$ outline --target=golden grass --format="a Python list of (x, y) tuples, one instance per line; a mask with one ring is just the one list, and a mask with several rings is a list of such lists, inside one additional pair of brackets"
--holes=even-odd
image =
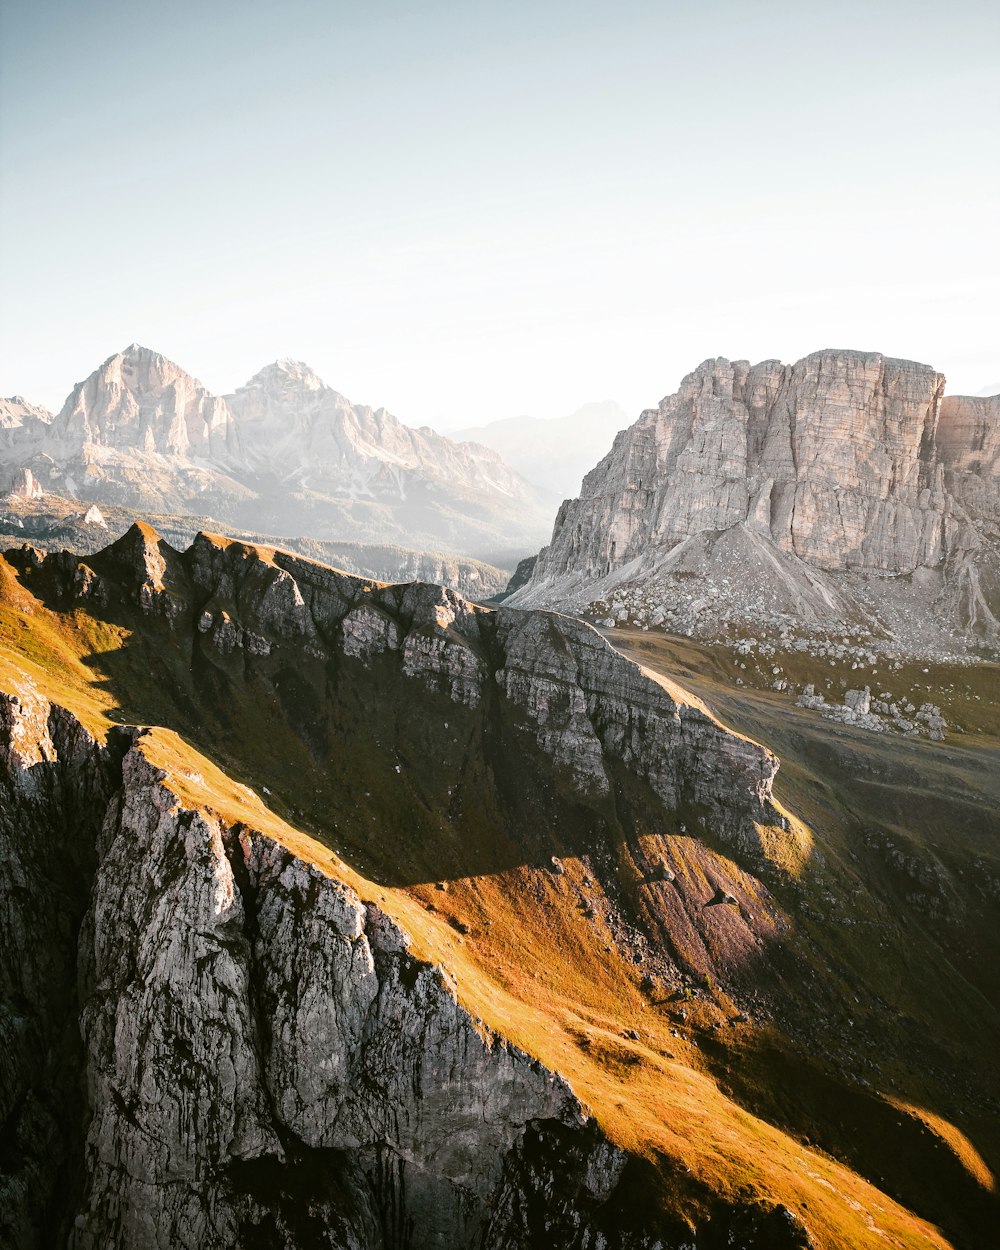
[(997, 1193), (997, 1178), (969, 1138), (956, 1126), (934, 1112), (893, 1096), (886, 1095), (886, 1101), (901, 1111), (922, 1122), (945, 1144), (973, 1180), (989, 1193)]

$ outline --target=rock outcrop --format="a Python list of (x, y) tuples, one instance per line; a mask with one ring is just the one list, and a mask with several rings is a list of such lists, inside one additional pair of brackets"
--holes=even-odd
[(9, 492), (9, 498), (31, 501), (40, 499), (44, 497), (44, 492), (29, 468), (22, 468), (15, 476)]
[(317, 658), (345, 653), (370, 665), (383, 656), (396, 662), (404, 676), (471, 710), (501, 698), (516, 712), (517, 721), (582, 794), (607, 795), (613, 770), (623, 764), (643, 778), (670, 810), (689, 808), (709, 817), (720, 836), (752, 853), (757, 846), (757, 825), (784, 828), (786, 822), (771, 801), (771, 785), (779, 763), (764, 747), (726, 731), (703, 708), (617, 654), (592, 627), (565, 615), (480, 608), (442, 587), (418, 583), (406, 586), (372, 584), (282, 552), (261, 554), (250, 545), (199, 535), (186, 553), (176, 553), (146, 527), (139, 526), (89, 562), (99, 574), (125, 583), (138, 606), (180, 620), (199, 604), (197, 630), (219, 648), (264, 654), (293, 645), (310, 648)]
[(793, 364), (707, 361), (682, 382), (680, 389), (618, 436), (611, 452), (585, 479), (580, 498), (565, 502), (528, 585), (511, 600), (519, 605), (564, 604), (579, 608), (629, 585), (660, 583), (666, 605), (693, 576), (712, 586), (717, 599), (703, 623), (710, 630), (726, 617), (747, 620), (783, 615), (803, 623), (857, 619), (886, 624), (879, 597), (905, 597), (912, 582), (941, 601), (943, 626), (996, 636), (997, 509), (1000, 498), (1000, 410), (995, 399), (944, 399), (944, 377), (927, 366), (860, 352), (824, 351)]

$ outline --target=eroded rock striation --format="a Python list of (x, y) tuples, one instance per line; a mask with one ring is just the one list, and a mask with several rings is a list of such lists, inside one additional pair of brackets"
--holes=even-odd
[(663, 608), (693, 633), (718, 631), (720, 621), (786, 618), (805, 624), (861, 620), (884, 632), (903, 628), (896, 607), (934, 601), (940, 630), (996, 639), (1000, 604), (997, 599), (1000, 409), (995, 399), (945, 398), (943, 376), (928, 366), (855, 351), (822, 351), (791, 365), (708, 360), (685, 379), (678, 390), (617, 437), (613, 450), (585, 479), (580, 497), (562, 504), (549, 546), (541, 552), (529, 583), (511, 599), (519, 605), (584, 607), (631, 586), (657, 584)]

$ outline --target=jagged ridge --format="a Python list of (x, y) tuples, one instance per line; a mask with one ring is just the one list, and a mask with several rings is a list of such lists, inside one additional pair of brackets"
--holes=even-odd
[[(379, 586), (291, 556), (203, 535), (184, 553), (175, 552), (148, 527), (141, 526), (85, 563), (74, 556), (11, 552), (20, 586), (4, 585), (24, 618), (50, 628), (96, 630), (88, 661), (114, 715), (178, 725), (216, 759), (227, 760), (338, 850), (334, 855), (286, 827), (276, 838), (292, 856), (345, 883), (412, 934), (423, 961), (457, 969), (459, 1002), (573, 1081), (619, 1147), (660, 1160), (636, 1190), (618, 1193), (599, 1226), (611, 1245), (646, 1245), (664, 1208), (676, 1213), (662, 1244), (780, 1244), (764, 1210), (737, 1216), (730, 1204), (734, 1175), (747, 1199), (780, 1200), (827, 1229), (844, 1223), (858, 1247), (876, 1243), (857, 1211), (870, 1211), (871, 1191), (850, 1172), (735, 1109), (689, 1068), (698, 1051), (652, 1003), (675, 994), (710, 1027), (728, 1027), (737, 1003), (768, 1019), (780, 998), (798, 990), (808, 969), (768, 885), (800, 870), (810, 846), (802, 830), (770, 798), (776, 760), (760, 746), (726, 732), (698, 703), (621, 659), (589, 628), (556, 615), (480, 610), (435, 587)], [(181, 831), (207, 873), (200, 897), (218, 898), (206, 824), (214, 822), (240, 898), (253, 894), (232, 846), (234, 834), (263, 827), (274, 842), (269, 814), (197, 756), (179, 749), (168, 788), (175, 794), (196, 786), (204, 797), (182, 801), (186, 812), (214, 808), (216, 814), (183, 823), (169, 849), (169, 873), (177, 873)], [(531, 1245), (551, 1206), (530, 1199), (536, 1129), (530, 1126), (490, 1221), (529, 1221), (495, 1245)], [(109, 968), (131, 994), (143, 986), (112, 947), (135, 948), (121, 921), (145, 906), (142, 881), (128, 881), (130, 903), (107, 906)], [(252, 1177), (252, 1196), (277, 1220), (287, 1210), (283, 1174), (270, 1164)], [(934, 1235), (877, 1194), (880, 1224), (906, 1231), (904, 1245), (939, 1245)], [(575, 1167), (590, 1148), (562, 1136), (546, 1172), (546, 1195), (562, 1193), (566, 1175), (561, 1150)], [(201, 909), (186, 936), (155, 930), (185, 960), (207, 926)], [(109, 1110), (112, 1172), (122, 1143), (133, 1139), (126, 1114)], [(531, 965), (554, 969), (558, 979), (529, 994), (509, 978), (530, 976)], [(323, 1158), (292, 1151), (307, 1177), (330, 1176)], [(804, 1238), (798, 1218), (774, 1215), (789, 1245)], [(663, 1187), (679, 1151), (685, 1166), (668, 1202)], [(579, 1219), (549, 1243), (576, 1247)], [(112, 1090), (126, 1079), (100, 1046)], [(124, 855), (146, 836), (135, 824), (121, 846)], [(223, 930), (226, 960), (244, 923)], [(212, 964), (193, 962), (199, 987), (211, 980)], [(693, 1100), (703, 1112), (684, 1132), (684, 1108)], [(589, 1202), (569, 1185), (577, 1211)], [(152, 879), (172, 887), (166, 868)], [(393, 1222), (413, 1213), (395, 1205)], [(333, 1206), (353, 1210), (342, 1192)]]

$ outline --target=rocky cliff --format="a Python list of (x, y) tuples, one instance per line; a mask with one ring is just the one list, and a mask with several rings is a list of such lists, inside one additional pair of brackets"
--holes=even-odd
[(996, 512), (1000, 492), (996, 448), (1000, 418), (996, 400), (944, 398), (944, 377), (927, 366), (860, 352), (824, 351), (795, 363), (706, 361), (683, 381), (680, 388), (618, 437), (611, 452), (585, 479), (580, 497), (562, 505), (550, 544), (540, 555), (530, 584), (513, 599), (514, 603), (588, 605), (626, 586), (656, 583), (665, 613), (687, 590), (686, 606), (703, 601), (684, 624), (710, 632), (724, 621), (783, 617), (804, 624), (864, 622), (886, 630), (910, 591), (936, 601), (941, 630), (966, 630), (995, 639), (998, 628)]
[(385, 410), (351, 404), (300, 362), (276, 361), (229, 397), (214, 396), (172, 361), (135, 344), (111, 357), (74, 390), (51, 423), (23, 401), (7, 401), (0, 413), (0, 460), (11, 483), (26, 468), (46, 492), (129, 507), (149, 513), (211, 515), (243, 528), (329, 540), (393, 543), (511, 563), (543, 537), (551, 514), (546, 500), (488, 448), (449, 440), (428, 429), (410, 429)]
[[(405, 932), (351, 889), (248, 827), (228, 825), (210, 810), (187, 808), (144, 753), (141, 733), (122, 731), (103, 747), (72, 717), (24, 684), (1, 698), (4, 948), (20, 957), (3, 966), (3, 1022), (8, 1043), (1, 1099), (6, 1130), (2, 1225), (10, 1245), (97, 1248), (244, 1246), (528, 1246), (544, 1232), (563, 1245), (589, 1245), (593, 1219), (621, 1181), (626, 1159), (602, 1135), (562, 1079), (491, 1033), (460, 1007), (442, 971), (412, 957)], [(522, 1222), (523, 1208), (549, 1210)]]
[(52, 424), (52, 439), (82, 450), (86, 446), (123, 450), (130, 449), (163, 455), (211, 459), (221, 465), (239, 460), (239, 442), (232, 415), (224, 401), (210, 393), (175, 364), (159, 354), (134, 344), (111, 358), (74, 389)]
[[(202, 534), (183, 552), (139, 524), (113, 545), (86, 557), (16, 548), (0, 561), (1, 784), (0, 919), (8, 949), (27, 952), (0, 972), (6, 1055), (2, 1076), (4, 1233), (15, 1245), (432, 1247), (778, 1248), (946, 1244), (914, 1210), (979, 1227), (988, 1201), (957, 1163), (944, 1167), (947, 1186), (873, 1181), (894, 1150), (860, 1151), (868, 1118), (940, 1171), (941, 1138), (918, 1131), (855, 1078), (876, 1053), (915, 1103), (895, 1032), (871, 1033), (870, 1019), (893, 1019), (852, 945), (819, 944), (808, 916), (837, 889), (852, 925), (873, 925), (883, 899), (859, 904), (860, 874), (839, 885), (812, 833), (774, 800), (775, 756), (720, 724), (697, 699), (615, 653), (591, 627), (555, 614), (480, 608), (439, 587), (369, 582), (280, 551)], [(770, 1065), (792, 1035), (813, 1052), (788, 1060), (793, 1104), (804, 1089), (837, 1090), (835, 1117), (818, 1111), (808, 1134), (847, 1155), (814, 1149), (772, 1104), (749, 1111), (723, 1088), (754, 1065), (757, 1036)], [(935, 972), (948, 987), (947, 1018), (989, 1032), (983, 995)], [(951, 1084), (948, 1096), (979, 1112), (996, 1080), (962, 1048), (953, 1063), (977, 1077), (974, 1093)], [(925, 1050), (908, 1035), (906, 1055), (921, 1077), (952, 1064), (943, 1041)]]
[[(650, 1187), (635, 1207), (636, 1162), (608, 1137), (561, 1076), (487, 1026), (458, 997), (454, 975), (414, 949), (413, 939), (342, 860), (277, 820), (245, 785), (235, 785), (165, 731), (112, 727), (102, 741), (26, 676), (8, 673), (0, 705), (0, 888), (4, 949), (19, 953), (0, 972), (0, 1020), (7, 1043), (0, 1102), (6, 1137), (0, 1173), (4, 1235), (16, 1246), (122, 1247), (433, 1247), (680, 1247), (695, 1230)], [(270, 671), (276, 689), (289, 678), (289, 663), (319, 659), (345, 670), (335, 701), (349, 700), (353, 682), (368, 689), (375, 729), (401, 709), (380, 706), (390, 674), (419, 719), (441, 715), (510, 737), (511, 763), (526, 752), (586, 803), (603, 803), (624, 767), (668, 810), (711, 821), (719, 836), (763, 863), (772, 838), (796, 840), (770, 796), (777, 761), (612, 652), (593, 630), (568, 618), (482, 611), (439, 587), (374, 585), (286, 555), (201, 536), (186, 553), (175, 553), (148, 527), (139, 526), (87, 563), (63, 554), (10, 553), (23, 581), (49, 602), (125, 620), (199, 669), (198, 652), (232, 684)], [(748, 1246), (807, 1246), (803, 1224), (783, 1206), (717, 1203), (703, 1219), (700, 1245), (722, 1247), (738, 1231)], [(706, 863), (766, 929), (776, 924), (775, 908), (709, 852)], [(350, 735), (339, 741), (361, 786), (373, 784)], [(27, 616), (49, 613), (12, 586), (6, 592)], [(757, 941), (741, 917), (732, 926), (736, 946)], [(715, 922), (696, 910), (685, 921), (692, 932)], [(281, 751), (278, 723), (258, 749)], [(381, 770), (403, 747), (385, 742)]]

